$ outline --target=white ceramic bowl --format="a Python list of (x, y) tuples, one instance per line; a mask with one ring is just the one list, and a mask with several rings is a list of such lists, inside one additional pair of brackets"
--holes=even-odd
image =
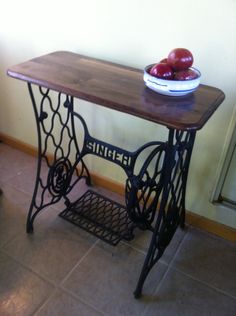
[(196, 90), (198, 87), (200, 83), (201, 74), (200, 71), (195, 68), (190, 68), (192, 69), (198, 73), (198, 77), (194, 79), (190, 80), (167, 80), (158, 78), (153, 76), (148, 73), (150, 69), (154, 64), (150, 65), (148, 65), (144, 70), (144, 74), (143, 78), (147, 87), (162, 95), (175, 96), (182, 96), (190, 93)]

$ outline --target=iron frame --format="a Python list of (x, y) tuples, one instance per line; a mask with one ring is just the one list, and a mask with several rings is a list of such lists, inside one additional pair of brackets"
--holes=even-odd
[[(41, 100), (37, 106), (32, 85), (28, 82), (28, 87), (35, 115), (38, 138), (38, 162), (35, 186), (28, 214), (26, 227), (27, 233), (32, 233), (34, 221), (37, 215), (47, 207), (58, 202), (63, 198), (66, 208), (63, 212), (63, 216), (70, 212), (78, 212), (72, 207), (76, 204), (71, 202), (68, 196), (70, 192), (78, 183), (81, 179), (85, 179), (87, 184), (91, 186), (91, 177), (88, 169), (84, 161), (84, 157), (89, 154), (98, 156), (120, 166), (126, 174), (127, 178), (125, 185), (125, 208), (128, 214), (127, 218), (134, 224), (129, 226), (128, 236), (133, 236), (134, 226), (143, 230), (150, 230), (152, 234), (149, 247), (134, 294), (135, 298), (140, 298), (144, 282), (153, 266), (158, 262), (171, 240), (178, 226), (184, 228), (185, 220), (185, 199), (187, 178), (191, 155), (194, 143), (196, 130), (185, 131), (169, 128), (168, 138), (165, 142), (155, 141), (145, 144), (135, 151), (131, 152), (95, 138), (90, 135), (85, 121), (80, 114), (74, 111), (73, 97), (59, 92), (55, 103), (50, 95), (50, 89), (39, 87)], [(84, 140), (82, 146), (79, 146), (76, 124), (77, 119), (82, 124), (84, 132)], [(146, 152), (146, 157), (138, 171), (134, 170), (140, 154)], [(48, 174), (43, 176), (41, 167), (44, 162), (48, 168)], [(59, 136), (54, 135), (56, 125), (60, 125)], [(53, 149), (53, 154), (49, 154), (49, 143)], [(64, 117), (60, 112), (64, 105)], [(66, 138), (67, 144), (66, 149), (63, 145)]]

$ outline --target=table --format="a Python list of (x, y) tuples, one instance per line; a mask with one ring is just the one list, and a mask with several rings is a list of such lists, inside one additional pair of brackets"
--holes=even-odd
[[(170, 97), (160, 95), (146, 88), (142, 78), (143, 74), (141, 70), (65, 51), (57, 51), (11, 67), (7, 72), (9, 76), (27, 82), (36, 120), (38, 136), (38, 164), (35, 187), (27, 219), (27, 233), (33, 232), (33, 224), (36, 217), (44, 208), (63, 200), (66, 208), (59, 213), (62, 218), (88, 231), (111, 245), (117, 245), (120, 240), (133, 240), (135, 229), (150, 230), (152, 234), (149, 247), (134, 294), (136, 298), (141, 296), (143, 285), (151, 269), (163, 254), (179, 225), (183, 228), (185, 221), (185, 198), (187, 178), (191, 155), (197, 130), (201, 129), (224, 99), (224, 93), (219, 89), (201, 84), (196, 92), (183, 97)], [(74, 108), (74, 97), (102, 106), (163, 125), (168, 129), (168, 137), (166, 141), (154, 140), (146, 144), (140, 144), (140, 148), (132, 152), (96, 138), (91, 135), (84, 119)], [(83, 158), (89, 154), (95, 155), (120, 166), (128, 177), (125, 183), (125, 206), (115, 202), (90, 189), (75, 201), (71, 201), (69, 194), (83, 178), (90, 187), (92, 179)], [(139, 171), (135, 169), (138, 160), (145, 152), (145, 158)], [(46, 177), (42, 174), (41, 167), (44, 161), (48, 167), (48, 173)], [(50, 145), (54, 149), (50, 160), (49, 149)], [(79, 138), (83, 133), (83, 141), (80, 145)]]

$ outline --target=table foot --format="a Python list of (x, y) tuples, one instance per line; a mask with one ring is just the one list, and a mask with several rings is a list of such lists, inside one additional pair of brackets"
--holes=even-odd
[(134, 293), (134, 298), (137, 299), (141, 298), (142, 294), (142, 289), (137, 288), (134, 292), (133, 295)]
[(33, 225), (31, 224), (27, 224), (26, 229), (27, 234), (32, 234), (34, 230), (33, 227)]

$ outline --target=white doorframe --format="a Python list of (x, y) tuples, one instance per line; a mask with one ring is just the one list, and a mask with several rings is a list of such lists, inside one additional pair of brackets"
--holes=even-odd
[(231, 201), (226, 198), (222, 195), (222, 191), (229, 168), (232, 161), (233, 155), (235, 154), (236, 148), (236, 108), (235, 106), (233, 118), (231, 122), (229, 130), (230, 130), (231, 134), (232, 135), (228, 146), (225, 150), (224, 160), (221, 164), (221, 169), (218, 174), (219, 174), (216, 186), (214, 191), (212, 197), (211, 201), (214, 203), (219, 203), (231, 208), (236, 209), (236, 201)]

